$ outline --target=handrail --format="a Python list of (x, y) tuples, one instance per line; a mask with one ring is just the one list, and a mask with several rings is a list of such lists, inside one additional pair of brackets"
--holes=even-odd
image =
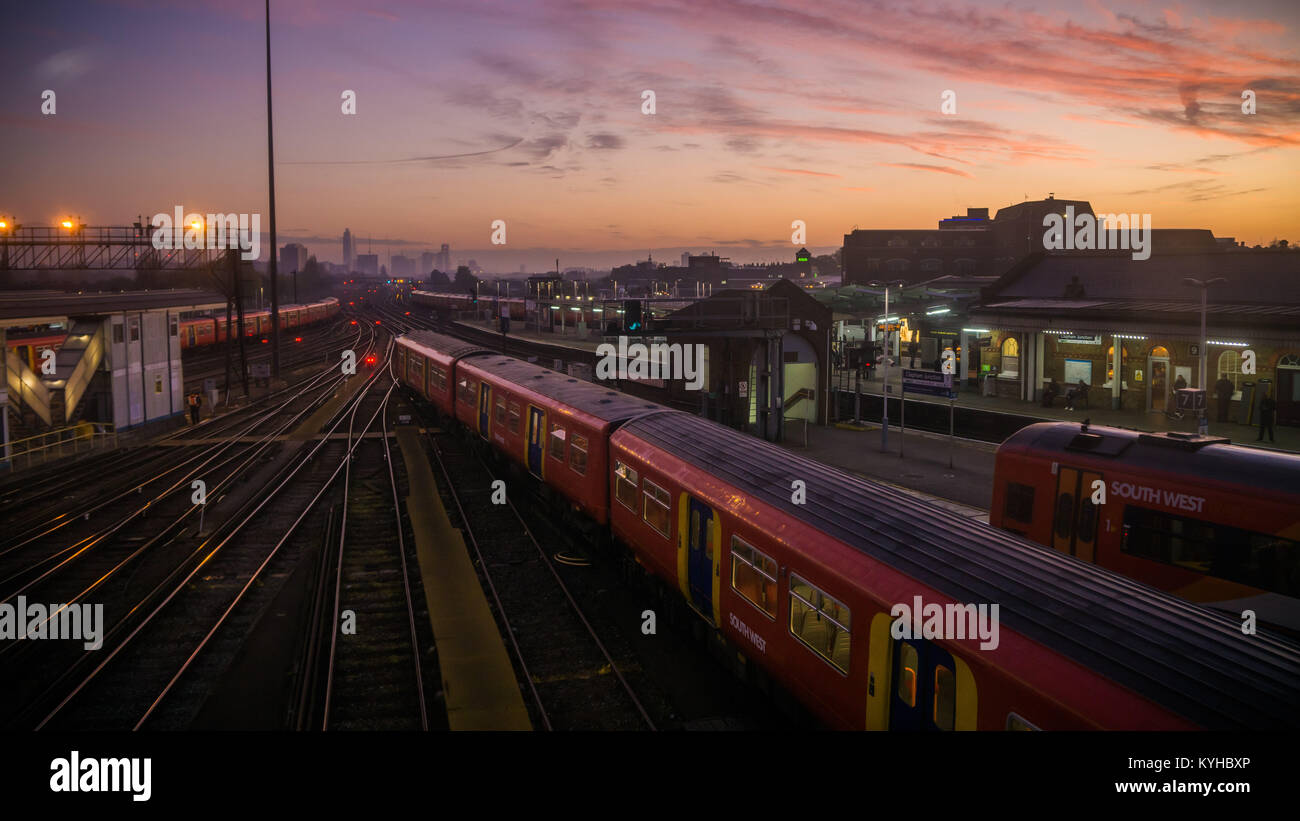
[(11, 470), (17, 470), (20, 466), (25, 468), (70, 454), (106, 447), (115, 448), (118, 444), (115, 424), (103, 422), (82, 422), (75, 425), (4, 443), (4, 452), (0, 456), (0, 466), (6, 466)]

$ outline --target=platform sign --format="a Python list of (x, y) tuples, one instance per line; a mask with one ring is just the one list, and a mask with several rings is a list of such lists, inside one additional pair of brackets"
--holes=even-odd
[(1177, 398), (1177, 408), (1182, 411), (1189, 411), (1194, 410), (1198, 411), (1206, 409), (1206, 391), (1199, 389), (1184, 388), (1176, 390)]
[(952, 375), (934, 371), (915, 369), (903, 369), (903, 390), (907, 392), (923, 394), (948, 398), (955, 398)]
[(271, 375), (270, 363), (255, 363), (251, 365), (251, 377), (258, 379), (269, 379)]

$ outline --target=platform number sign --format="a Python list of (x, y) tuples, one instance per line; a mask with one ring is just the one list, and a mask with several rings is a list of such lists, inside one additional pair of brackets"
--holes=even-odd
[(941, 372), (944, 374), (955, 374), (955, 363), (956, 359), (955, 354), (952, 350), (944, 350), (941, 357)]

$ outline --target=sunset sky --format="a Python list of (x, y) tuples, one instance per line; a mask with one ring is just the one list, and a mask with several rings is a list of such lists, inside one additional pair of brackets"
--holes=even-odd
[[(322, 259), (341, 261), (341, 231), (375, 237), (375, 251), (415, 253), (448, 241), (456, 258), (474, 257), (489, 270), (539, 269), (552, 263), (602, 265), (711, 249), (740, 261), (791, 257), (790, 222), (806, 221), (809, 248), (831, 249), (853, 228), (927, 228), (969, 206), (997, 208), (1048, 195), (1089, 200), (1098, 211), (1150, 212), (1156, 228), (1203, 228), (1253, 244), (1300, 236), (1300, 5), (1290, 0), (1223, 3), (1111, 2), (710, 2), (706, 0), (612, 0), (608, 2), (365, 2), (272, 0), (272, 33), (279, 242), (301, 241)], [(93, 225), (123, 224), (182, 204), (191, 211), (267, 212), (263, 5), (259, 2), (123, 2), (25, 3), (8, 6), (0, 32), (0, 212), (28, 224), (50, 224), (70, 213)], [(489, 250), (490, 223), (506, 220), (508, 246)], [(357, 115), (339, 111), (344, 89), (357, 92)], [(40, 114), (44, 89), (57, 92), (57, 114)], [(940, 114), (941, 94), (956, 91), (957, 115)], [(1255, 90), (1257, 114), (1242, 114), (1242, 90)], [(656, 114), (641, 113), (645, 89), (656, 94)]]

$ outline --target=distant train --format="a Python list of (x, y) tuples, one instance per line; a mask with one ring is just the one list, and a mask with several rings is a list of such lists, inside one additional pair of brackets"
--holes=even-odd
[[(419, 290), (414, 290), (410, 296), (415, 304), (440, 310), (472, 311), (475, 307), (474, 297), (466, 293), (435, 292)], [(525, 318), (526, 312), (525, 299), (517, 297), (505, 297), (498, 299), (492, 294), (485, 294), (479, 297), (480, 306), (502, 305), (507, 306), (511, 320), (521, 320)]]
[[(398, 338), (393, 365), (405, 385), (554, 495), (598, 536), (626, 549), (625, 569), (658, 591), (664, 608), (692, 613), (716, 630), (759, 680), (775, 681), (830, 727), (847, 730), (1300, 728), (1300, 648), (1267, 633), (1245, 637), (1233, 621), (1107, 571), (705, 420), (431, 332), (422, 331)], [(976, 623), (976, 613), (989, 614), (993, 637)]]
[[(1007, 439), (997, 450), (990, 523), (1189, 600), (1234, 613), (1252, 609), (1260, 622), (1300, 634), (1300, 455), (1235, 446), (1226, 439), (1175, 433), (1149, 433), (1068, 423), (1042, 423), (1026, 427)], [(1093, 504), (1094, 487), (1104, 491), (1104, 505)]]
[[(550, 307), (549, 313), (543, 316), (556, 326), (574, 326), (580, 321), (595, 326), (603, 317), (603, 307), (591, 299), (580, 300), (552, 298), (542, 300), (543, 309)], [(467, 293), (432, 292), (416, 290), (412, 292), (412, 301), (416, 304), (440, 310), (471, 311), (475, 309), (474, 298)], [(489, 314), (499, 315), (499, 306), (506, 306), (511, 320), (523, 320), (527, 318), (525, 299), (517, 297), (502, 298), (498, 299), (490, 293), (484, 293), (477, 298), (480, 309)]]
[[(6, 339), (7, 346), (33, 370), (39, 368), (42, 351), (46, 349), (60, 350), (67, 333), (43, 331), (30, 334), (9, 332)], [(182, 349), (200, 347), (227, 340), (226, 317), (222, 314), (218, 316), (188, 319), (179, 322), (179, 333)], [(338, 314), (340, 309), (338, 300), (331, 297), (314, 303), (288, 306), (280, 308), (281, 328), (295, 328), (325, 320)], [(271, 328), (270, 310), (244, 312), (245, 336), (250, 337), (269, 332)], [(231, 325), (238, 325), (237, 317), (232, 315)]]
[[(181, 344), (183, 349), (212, 345), (227, 340), (227, 324), (224, 313), (217, 316), (186, 320), (180, 323)], [(338, 314), (340, 309), (339, 302), (336, 298), (330, 297), (315, 303), (280, 307), (281, 328), (289, 329), (304, 326), (325, 320)], [(244, 328), (246, 338), (271, 332), (271, 315), (269, 309), (244, 313)], [(238, 326), (238, 318), (232, 313), (230, 325)]]

